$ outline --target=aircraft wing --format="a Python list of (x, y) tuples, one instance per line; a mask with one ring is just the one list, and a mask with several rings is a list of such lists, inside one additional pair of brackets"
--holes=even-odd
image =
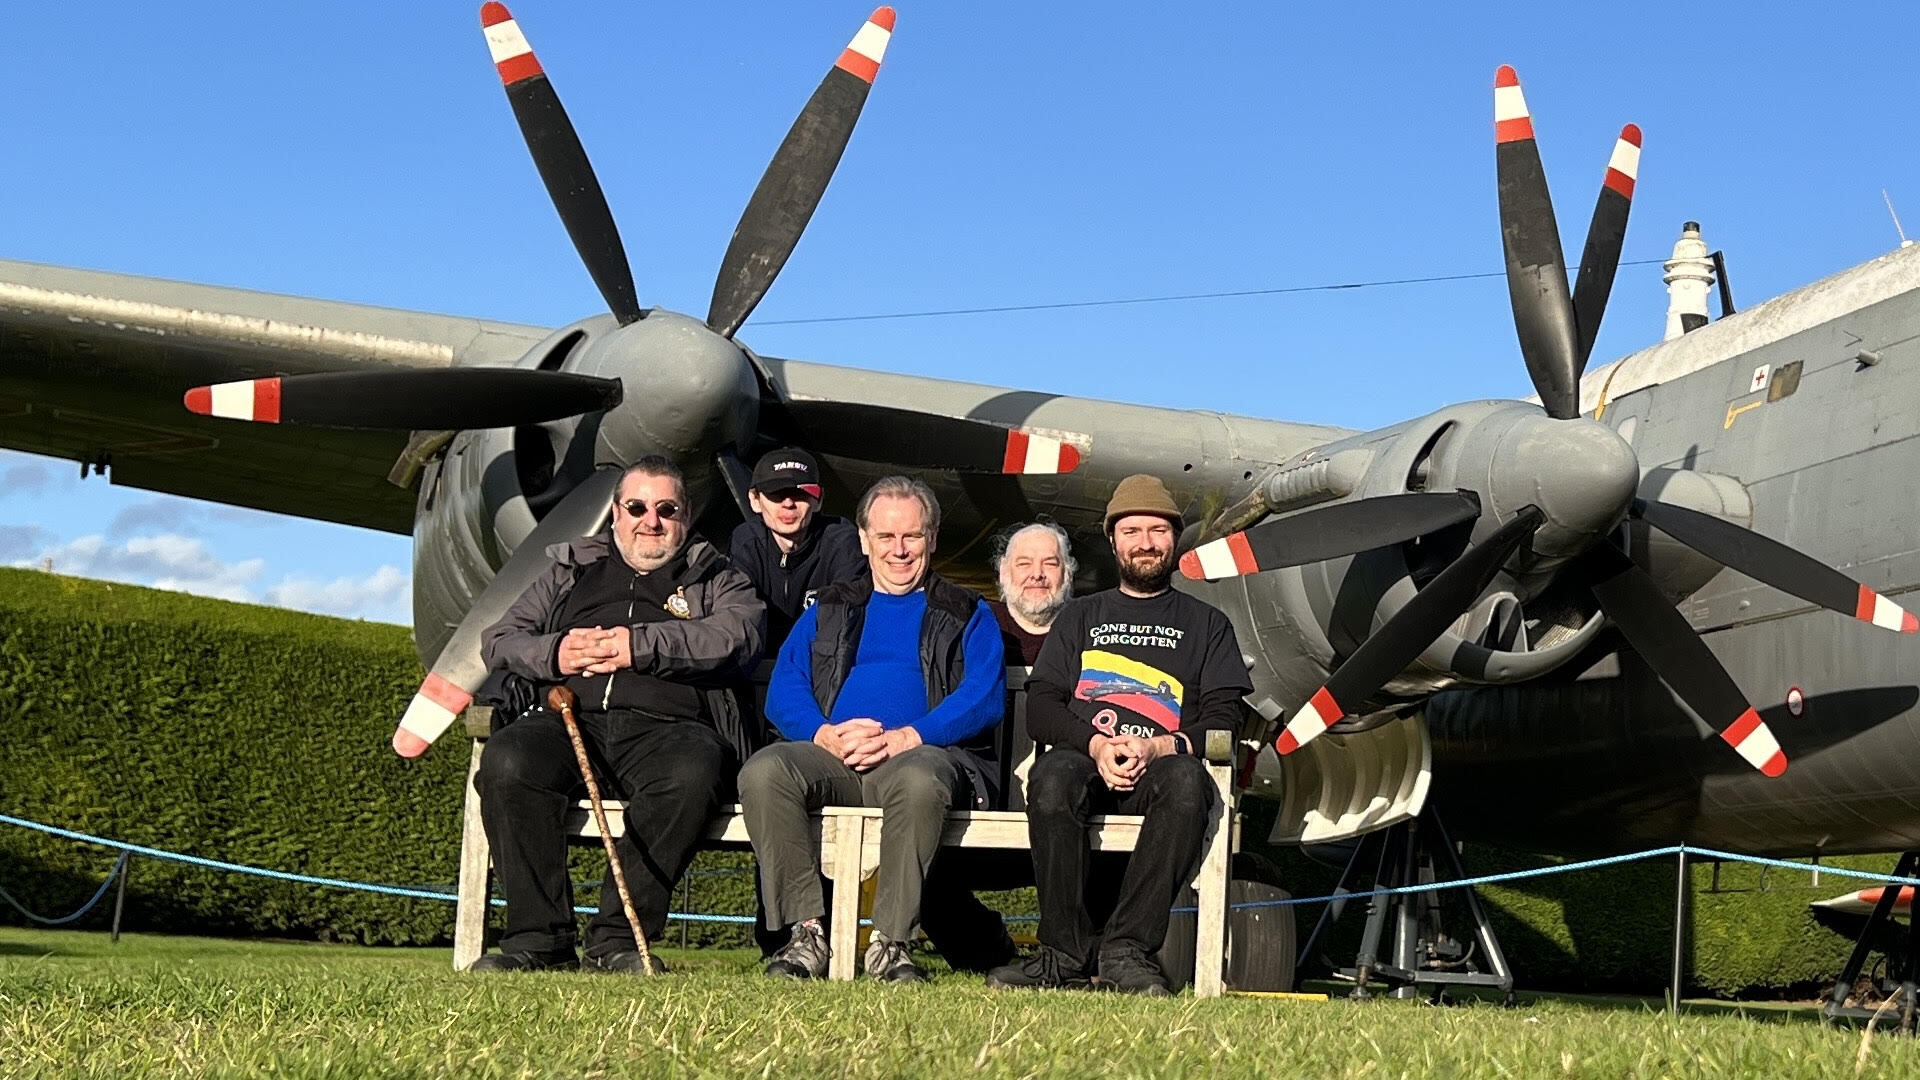
[(405, 534), (411, 531), (415, 495), (385, 480), (406, 442), (406, 433), (335, 430), (234, 422), (192, 415), (182, 405), (183, 392), (193, 386), (255, 377), (374, 368), (512, 363), (548, 334), (547, 329), (115, 274), (0, 260), (0, 447), (106, 466), (111, 483), (229, 504)]

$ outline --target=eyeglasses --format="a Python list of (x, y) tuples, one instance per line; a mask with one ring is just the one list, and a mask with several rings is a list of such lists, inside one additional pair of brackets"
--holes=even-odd
[[(670, 499), (661, 499), (652, 504), (651, 508), (662, 521), (671, 520), (677, 516), (681, 508), (678, 503)], [(649, 509), (649, 504), (640, 499), (630, 499), (616, 504), (623, 508), (629, 516), (636, 518), (644, 517)]]

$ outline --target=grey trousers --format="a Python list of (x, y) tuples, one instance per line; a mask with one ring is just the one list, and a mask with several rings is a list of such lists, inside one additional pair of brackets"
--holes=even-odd
[(744, 819), (759, 867), (768, 928), (777, 929), (826, 914), (808, 814), (829, 805), (878, 807), (886, 811), (880, 846), (873, 928), (893, 940), (908, 941), (918, 923), (924, 879), (938, 848), (945, 817), (964, 782), (960, 768), (944, 748), (922, 745), (892, 758), (864, 773), (856, 772), (814, 743), (793, 741), (774, 744), (756, 752), (739, 773), (738, 785)]

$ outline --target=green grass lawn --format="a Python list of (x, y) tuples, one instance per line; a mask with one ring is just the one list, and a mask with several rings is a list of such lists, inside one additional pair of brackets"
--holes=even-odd
[(1645, 1002), (1540, 1000), (1509, 1010), (1481, 1003), (1439, 1008), (1409, 1002), (1319, 1003), (1244, 999), (1147, 1001), (1108, 995), (989, 992), (976, 977), (946, 976), (927, 987), (775, 983), (758, 975), (751, 953), (667, 952), (676, 973), (657, 980), (585, 974), (471, 977), (448, 971), (449, 952), (129, 935), (114, 946), (101, 933), (0, 929), (0, 1075), (7, 1076), (640, 1076), (951, 1076), (1676, 1077), (1909, 1077), (1920, 1075), (1920, 1051), (1911, 1040), (1876, 1035), (1858, 1072), (1859, 1034), (1822, 1028), (1809, 1010), (1692, 1008), (1676, 1020)]

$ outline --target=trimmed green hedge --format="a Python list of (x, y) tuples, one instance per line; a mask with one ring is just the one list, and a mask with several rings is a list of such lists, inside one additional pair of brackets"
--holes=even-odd
[[(467, 740), (451, 734), (416, 762), (396, 758), (387, 741), (421, 674), (406, 630), (19, 570), (0, 570), (0, 812), (158, 848), (316, 876), (451, 889), (456, 875)], [(1542, 878), (1485, 891), (1510, 961), (1526, 987), (1660, 992), (1668, 971), (1673, 887), (1671, 859)], [(450, 940), (453, 905), (285, 883), (139, 858), (129, 879), (128, 924), (134, 928), (418, 944)], [(1689, 971), (1693, 989), (1722, 996), (1800, 994), (1836, 973), (1850, 944), (1811, 922), (1806, 903), (1859, 886), (1834, 876), (1813, 888), (1805, 874), (1729, 864), (1712, 892), (1710, 867), (1696, 866)], [(66, 914), (92, 894), (115, 857), (107, 850), (0, 825), (0, 885), (41, 914)], [(751, 914), (751, 859), (745, 853), (707, 853), (696, 864), (687, 911)], [(1295, 896), (1330, 892), (1337, 871), (1284, 851), (1272, 853)], [(1539, 857), (1470, 848), (1468, 871), (1482, 873), (1546, 864)], [(686, 929), (691, 944), (742, 944), (744, 926), (702, 923)], [(1350, 964), (1361, 915), (1356, 904), (1330, 954)], [(590, 849), (575, 853), (575, 881), (597, 880), (605, 860)], [(1009, 914), (1035, 911), (1028, 890), (991, 897)], [(1836, 863), (1885, 872), (1892, 857)], [(1300, 908), (1302, 941), (1318, 908)], [(108, 904), (79, 925), (104, 925)], [(1245, 835), (1264, 836), (1268, 826), (1252, 819)], [(2, 906), (0, 920), (22, 921)]]
[[(176, 852), (321, 877), (451, 890), (456, 879), (462, 793), (470, 743), (454, 732), (414, 762), (398, 758), (388, 746), (392, 727), (422, 677), (407, 630), (29, 571), (0, 571), (0, 813)], [(288, 883), (154, 859), (135, 859), (129, 882), (127, 925), (135, 928), (409, 944), (445, 942), (451, 937), (452, 904)], [(41, 915), (65, 915), (91, 895), (114, 860), (113, 851), (0, 825), (0, 886)], [(751, 879), (739, 874), (696, 876), (696, 910), (752, 913)], [(581, 851), (575, 880), (597, 878), (605, 860)], [(703, 925), (696, 940), (745, 940), (741, 930)], [(745, 855), (703, 855), (703, 866), (745, 864)], [(79, 926), (102, 925), (111, 905), (103, 904)], [(24, 922), (10, 907), (0, 906), (0, 920)]]

